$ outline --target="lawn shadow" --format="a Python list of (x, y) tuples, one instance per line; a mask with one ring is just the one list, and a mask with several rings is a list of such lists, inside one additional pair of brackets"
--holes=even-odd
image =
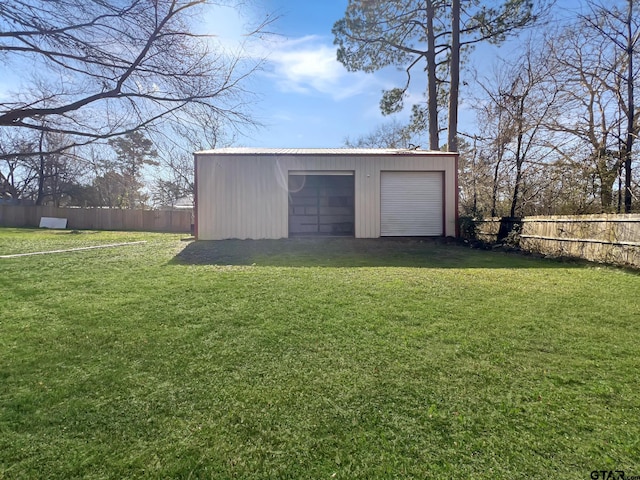
[(171, 260), (170, 264), (215, 265), (241, 265), (300, 267), (400, 267), (433, 268), (563, 268), (584, 266), (584, 262), (538, 258), (521, 254), (471, 249), (453, 240), (437, 238), (397, 238), (363, 239), (331, 237), (315, 238), (302, 238), (267, 240), (238, 240), (196, 241), (189, 244)]

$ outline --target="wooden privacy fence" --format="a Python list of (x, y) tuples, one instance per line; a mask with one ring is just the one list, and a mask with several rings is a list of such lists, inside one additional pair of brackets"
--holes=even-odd
[(183, 233), (191, 232), (192, 216), (192, 210), (136, 210), (89, 208), (58, 208), (51, 206), (14, 206), (0, 205), (0, 226), (9, 227), (39, 227), (41, 217), (48, 217), (67, 218), (67, 229), (122, 230)]
[[(520, 246), (523, 250), (554, 256), (578, 257), (597, 262), (640, 267), (640, 214), (620, 214), (614, 215), (598, 214), (596, 215), (570, 216), (544, 216), (526, 217), (521, 219)], [(498, 218), (478, 221), (479, 239), (492, 242), (497, 240), (501, 224), (505, 220)]]

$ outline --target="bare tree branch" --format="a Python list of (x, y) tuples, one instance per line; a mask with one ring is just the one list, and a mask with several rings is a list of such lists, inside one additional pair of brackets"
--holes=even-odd
[[(237, 99), (247, 93), (242, 87), (243, 81), (260, 67), (261, 62), (223, 51), (215, 51), (214, 32), (202, 34), (191, 29), (190, 22), (203, 9), (213, 4), (206, 0), (66, 0), (16, 0), (0, 3), (0, 50), (7, 61), (24, 66), (34, 74), (31, 87), (0, 103), (0, 128), (19, 129), (41, 132), (56, 132), (67, 136), (70, 148), (128, 133), (140, 128), (149, 127), (196, 103), (232, 124), (253, 123), (248, 115), (238, 109), (244, 104)], [(248, 35), (257, 35), (274, 19), (270, 19), (253, 29)]]

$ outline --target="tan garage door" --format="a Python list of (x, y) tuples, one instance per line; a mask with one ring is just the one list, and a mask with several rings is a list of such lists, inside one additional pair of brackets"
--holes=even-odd
[(440, 236), (444, 234), (443, 223), (444, 212), (443, 195), (443, 172), (423, 172), (408, 171), (404, 172), (381, 172), (381, 236)]

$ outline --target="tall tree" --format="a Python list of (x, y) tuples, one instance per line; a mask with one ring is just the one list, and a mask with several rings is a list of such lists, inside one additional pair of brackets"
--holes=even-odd
[(37, 178), (34, 171), (29, 164), (31, 157), (21, 155), (25, 153), (33, 152), (37, 150), (37, 140), (33, 136), (7, 135), (0, 135), (0, 199), (7, 202), (15, 203), (19, 202), (32, 187)]
[(547, 119), (548, 128), (569, 136), (570, 140), (556, 146), (556, 150), (569, 162), (574, 164), (577, 170), (585, 167), (594, 178), (594, 193), (599, 196), (602, 211), (613, 211), (613, 189), (624, 161), (624, 154), (620, 148), (623, 141), (619, 133), (623, 127), (623, 120), (619, 106), (620, 77), (614, 72), (619, 71), (621, 58), (615, 55), (608, 46), (608, 42), (581, 21), (556, 35), (551, 36), (546, 43), (545, 49), (555, 66), (552, 78), (559, 90), (559, 99), (563, 106), (563, 114)]
[(90, 206), (108, 207), (111, 208), (132, 208), (136, 205), (130, 205), (130, 196), (131, 183), (121, 174), (112, 169), (107, 169), (102, 173), (97, 175), (94, 179), (92, 185), (95, 192), (95, 204)]
[(511, 164), (512, 178), (512, 187), (509, 213), (512, 217), (523, 214), (523, 188), (527, 163), (544, 163), (550, 151), (548, 143), (541, 135), (545, 129), (545, 123), (548, 117), (559, 115), (557, 99), (559, 91), (553, 82), (546, 82), (551, 73), (544, 54), (537, 53), (540, 49), (527, 42), (522, 58), (512, 64), (505, 64), (495, 78), (480, 83), (488, 98), (489, 106), (483, 108), (483, 118), (494, 125), (493, 132), (487, 132), (486, 136), (490, 138), (496, 153), (496, 163), (492, 215), (496, 214), (496, 204), (498, 184), (499, 163), (507, 162)]
[(459, 88), (460, 78), (460, 55), (461, 51), (460, 36), (460, 26), (461, 4), (461, 0), (452, 0), (451, 5), (451, 43), (450, 66), (450, 82), (447, 135), (447, 149), (450, 151), (458, 151), (458, 130), (457, 132), (458, 118)]
[[(207, 0), (13, 0), (0, 3), (0, 50), (5, 68), (13, 68), (24, 73), (24, 86), (7, 100), (0, 101), (0, 128), (55, 132), (67, 135), (69, 142), (57, 148), (57, 152), (98, 139), (109, 138), (157, 124), (160, 120), (174, 118), (179, 120), (189, 113), (191, 107), (203, 108), (230, 123), (250, 121), (243, 109), (243, 80), (256, 69), (256, 64), (244, 65), (241, 57), (215, 51), (210, 35), (200, 35), (192, 30), (192, 21), (208, 5), (218, 3)], [(180, 118), (176, 112), (184, 112)]]
[[(153, 147), (153, 143), (139, 131), (135, 131), (124, 136), (112, 139), (108, 142), (116, 154), (116, 160), (109, 163), (111, 167), (108, 172), (111, 179), (122, 186), (120, 205), (126, 208), (137, 208), (145, 205), (145, 198), (140, 192), (143, 169), (146, 165), (155, 166), (159, 164), (156, 159), (158, 155), (157, 150)], [(109, 177), (105, 175), (104, 182), (108, 181)]]
[(111, 139), (107, 142), (116, 153), (116, 160), (115, 165), (121, 173), (127, 176), (139, 179), (143, 166), (148, 165), (158, 166), (158, 162), (154, 159), (159, 155), (157, 151), (154, 147), (152, 142), (140, 131), (136, 131), (117, 138)]
[(52, 204), (58, 207), (64, 202), (71, 199), (74, 192), (80, 184), (84, 175), (86, 168), (85, 162), (79, 161), (69, 152), (47, 154), (48, 150), (55, 150), (66, 141), (65, 136), (57, 133), (43, 130), (38, 133), (38, 152), (37, 156), (25, 159), (31, 166), (37, 181), (37, 189), (34, 195), (36, 205)]
[(404, 0), (396, 2), (388, 2), (380, 0), (350, 0), (343, 18), (335, 23), (333, 29), (338, 59), (348, 70), (372, 72), (390, 66), (404, 67), (407, 76), (405, 85), (384, 92), (381, 102), (381, 111), (387, 115), (403, 109), (403, 100), (412, 81), (412, 71), (422, 68), (427, 71), (427, 114), (422, 108), (414, 106), (412, 119), (413, 123), (420, 123), (426, 117), (429, 130), (429, 149), (439, 150), (439, 133), (438, 110), (442, 103), (441, 91), (446, 87), (443, 76), (448, 71), (453, 75), (450, 79), (449, 124), (449, 149), (456, 147), (460, 52), (482, 41), (499, 42), (518, 29), (533, 22), (537, 16), (535, 6), (528, 0), (507, 0), (503, 2), (480, 3), (474, 0), (455, 0), (452, 5), (442, 0)]
[(86, 164), (76, 159), (70, 152), (64, 153), (48, 154), (42, 153), (49, 149), (54, 149), (65, 141), (64, 136), (50, 132), (41, 131), (39, 132), (26, 132), (13, 136), (3, 135), (0, 139), (0, 154), (5, 153), (0, 156), (0, 197), (13, 203), (26, 202), (32, 202), (37, 205), (52, 204), (57, 206), (67, 204), (72, 198), (73, 193), (81, 183), (85, 181)]
[(638, 53), (638, 43), (640, 39), (640, 16), (637, 11), (637, 0), (624, 0), (624, 2), (601, 4), (594, 1), (590, 2), (591, 14), (583, 16), (584, 23), (589, 27), (600, 34), (613, 48), (615, 57), (621, 60), (615, 63), (618, 67), (614, 72), (617, 78), (619, 106), (624, 113), (626, 118), (626, 126), (624, 134), (624, 139), (621, 143), (621, 154), (624, 161), (625, 184), (624, 189), (624, 210), (627, 214), (631, 211), (633, 195), (632, 188), (632, 166), (633, 160), (632, 153), (635, 140), (640, 130), (636, 117), (635, 88), (639, 73), (635, 61), (635, 57)]
[(176, 177), (167, 180), (160, 178), (155, 179), (152, 188), (152, 200), (155, 207), (162, 209), (174, 209), (180, 200), (188, 200), (193, 206), (193, 197), (191, 197), (193, 186), (183, 181), (185, 176)]

